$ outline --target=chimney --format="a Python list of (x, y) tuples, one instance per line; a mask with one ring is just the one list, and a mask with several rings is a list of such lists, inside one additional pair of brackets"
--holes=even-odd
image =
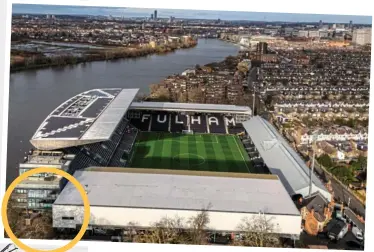
[(298, 202), (299, 205), (302, 205), (303, 201), (303, 197), (299, 197)]
[(324, 215), (327, 219), (329, 212), (329, 208), (328, 207), (324, 207)]

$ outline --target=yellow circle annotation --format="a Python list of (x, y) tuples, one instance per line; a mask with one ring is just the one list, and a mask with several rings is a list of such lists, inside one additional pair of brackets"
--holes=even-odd
[[(14, 180), (6, 191), (2, 203), (2, 207), (1, 211), (2, 219), (5, 231), (8, 235), (12, 242), (21, 249), (30, 252), (64, 252), (69, 250), (73, 248), (82, 238), (88, 227), (89, 222), (90, 218), (90, 206), (88, 197), (82, 185), (71, 175), (64, 171), (55, 168), (51, 168), (39, 167), (26, 172), (22, 174)], [(80, 194), (83, 200), (84, 208), (84, 216), (82, 225), (80, 230), (76, 237), (67, 244), (62, 247), (51, 250), (42, 250), (34, 249), (26, 245), (19, 240), (14, 234), (9, 225), (7, 213), (7, 208), (10, 197), (13, 191), (17, 185), (30, 176), (34, 175), (39, 173), (50, 173), (62, 176), (72, 183), (76, 187)]]

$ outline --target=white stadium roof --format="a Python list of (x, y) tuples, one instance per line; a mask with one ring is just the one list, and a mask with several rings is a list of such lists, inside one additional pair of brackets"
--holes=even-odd
[(32, 138), (31, 143), (37, 148), (43, 150), (51, 150), (108, 140), (125, 113), (138, 92), (138, 89), (128, 89), (113, 88), (109, 89), (95, 89), (81, 93), (64, 102), (51, 113), (42, 123)]
[[(239, 174), (208, 172), (172, 171), (149, 169), (109, 168), (92, 168), (87, 170), (75, 171), (74, 176), (86, 189), (91, 207), (113, 207), (159, 209), (184, 210), (199, 211), (210, 205), (209, 211), (216, 212), (251, 213), (257, 213), (262, 212), (267, 214), (301, 216), (282, 184), (276, 176), (272, 175)], [(55, 201), (53, 205), (76, 205), (80, 206), (83, 204), (80, 194), (72, 184), (68, 183)]]
[(208, 104), (188, 103), (184, 103), (162, 102), (133, 102), (130, 107), (130, 109), (153, 110), (173, 111), (177, 111), (184, 110), (182, 111), (200, 112), (204, 112), (227, 113), (239, 113), (250, 114), (252, 113), (251, 109), (247, 106), (226, 105), (218, 104)]
[[(259, 116), (254, 116), (249, 120), (242, 123), (245, 129), (255, 145), (257, 149), (271, 173), (277, 175), (280, 179), (289, 193), (290, 195), (299, 194), (305, 196), (309, 194), (310, 170), (301, 158), (290, 146), (286, 141), (271, 124)], [(331, 199), (331, 195), (320, 180), (312, 173), (312, 192), (320, 191), (330, 202)]]

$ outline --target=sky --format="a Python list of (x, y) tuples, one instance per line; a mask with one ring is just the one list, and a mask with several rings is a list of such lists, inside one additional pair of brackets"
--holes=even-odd
[[(235, 20), (261, 21), (300, 22), (318, 22), (321, 20), (327, 23), (348, 23), (352, 20), (355, 24), (371, 24), (372, 18), (369, 16), (337, 15), (307, 14), (281, 13), (249, 12), (217, 11), (211, 11), (203, 10), (199, 11), (193, 10), (182, 10), (158, 9), (158, 18), (166, 18), (173, 16), (177, 18), (208, 19)], [(149, 17), (153, 13), (154, 9), (136, 8), (97, 7), (75, 6), (38, 5), (29, 4), (13, 4), (12, 14), (22, 13), (23, 14), (52, 14), (95, 15), (102, 15), (107, 16), (111, 15), (115, 17)]]

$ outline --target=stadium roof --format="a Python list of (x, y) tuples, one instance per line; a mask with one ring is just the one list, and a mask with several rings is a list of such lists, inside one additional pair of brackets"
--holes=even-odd
[(177, 111), (182, 111), (180, 110), (187, 111), (197, 112), (228, 113), (240, 113), (251, 114), (251, 109), (247, 106), (226, 105), (216, 104), (209, 104), (187, 103), (182, 103), (160, 102), (133, 102), (130, 107), (131, 109), (154, 110)]
[[(310, 170), (301, 158), (271, 124), (267, 121), (259, 116), (253, 116), (250, 120), (243, 122), (243, 125), (271, 173), (277, 175), (283, 183), (290, 195), (299, 194), (305, 196), (309, 194)], [(331, 200), (331, 195), (320, 180), (312, 173), (312, 192), (320, 191), (328, 200)]]
[(138, 89), (123, 89), (113, 88), (111, 89), (96, 89), (84, 92), (77, 95), (64, 102), (51, 113), (42, 123), (32, 138), (31, 143), (37, 148), (43, 150), (51, 150), (108, 140), (125, 113), (138, 92)]
[[(97, 206), (135, 208), (145, 208), (175, 210), (194, 210), (199, 211), (209, 206), (209, 211), (247, 213), (257, 213), (261, 212), (271, 214), (300, 216), (299, 212), (281, 183), (277, 177), (272, 175), (252, 176), (252, 174), (235, 176), (225, 172), (226, 176), (219, 175), (215, 176), (216, 172), (195, 172), (189, 171), (184, 174), (162, 171), (158, 174), (156, 169), (149, 169), (149, 174), (142, 169), (134, 169), (120, 168), (121, 172), (98, 170), (98, 171), (82, 170), (74, 172), (74, 176), (86, 189), (91, 207)], [(69, 182), (55, 201), (54, 205), (82, 205), (82, 199), (75, 187)]]

